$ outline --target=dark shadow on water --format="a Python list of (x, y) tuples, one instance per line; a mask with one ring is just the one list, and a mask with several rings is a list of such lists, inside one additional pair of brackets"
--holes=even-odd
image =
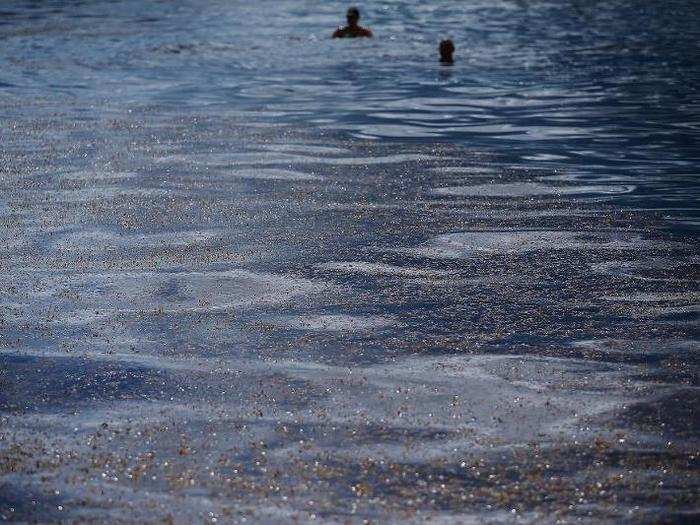
[(4, 377), (3, 386), (0, 390), (0, 412), (8, 413), (41, 412), (51, 412), (65, 410), (69, 407), (88, 406), (101, 402), (155, 399), (163, 395), (162, 387), (168, 376), (167, 372), (160, 370), (128, 366), (120, 364), (63, 357), (52, 358), (21, 357), (2, 355), (0, 361)]

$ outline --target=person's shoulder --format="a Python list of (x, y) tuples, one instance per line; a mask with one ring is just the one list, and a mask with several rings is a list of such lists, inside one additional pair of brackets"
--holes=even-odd
[(368, 37), (373, 37), (373, 32), (368, 28), (362, 28), (361, 31), (361, 36)]
[(345, 36), (345, 29), (342, 27), (338, 27), (334, 32), (332, 36), (332, 38), (341, 38)]

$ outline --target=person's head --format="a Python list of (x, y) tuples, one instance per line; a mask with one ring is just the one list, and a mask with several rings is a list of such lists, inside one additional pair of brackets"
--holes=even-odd
[(358, 7), (350, 7), (347, 11), (346, 16), (347, 22), (350, 27), (353, 27), (357, 26), (360, 18), (360, 13)]
[(453, 55), (455, 50), (455, 46), (451, 40), (447, 39), (448, 40), (442, 40), (439, 45), (440, 59), (443, 62), (453, 62)]

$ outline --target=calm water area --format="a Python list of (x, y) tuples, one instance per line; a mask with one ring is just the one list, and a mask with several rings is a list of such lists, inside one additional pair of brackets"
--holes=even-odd
[[(213, 523), (365, 523), (691, 523), (698, 519), (700, 420), (698, 413), (698, 316), (700, 300), (700, 3), (690, 0), (434, 0), (388, 0), (358, 4), (373, 39), (330, 39), (349, 5), (339, 1), (244, 0), (6, 0), (0, 3), (0, 522)], [(440, 65), (436, 48), (445, 37), (456, 43), (455, 64)]]

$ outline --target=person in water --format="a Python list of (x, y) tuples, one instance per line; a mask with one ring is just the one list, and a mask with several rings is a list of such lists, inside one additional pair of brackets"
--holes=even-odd
[(373, 35), (372, 31), (359, 25), (360, 14), (359, 9), (355, 7), (352, 7), (348, 9), (346, 16), (347, 20), (347, 26), (339, 27), (333, 34), (333, 38), (344, 38), (367, 37), (372, 37)]
[(444, 65), (450, 65), (454, 63), (454, 59), (453, 56), (455, 49), (454, 43), (448, 39), (440, 42), (439, 48), (440, 58), (440, 63)]

